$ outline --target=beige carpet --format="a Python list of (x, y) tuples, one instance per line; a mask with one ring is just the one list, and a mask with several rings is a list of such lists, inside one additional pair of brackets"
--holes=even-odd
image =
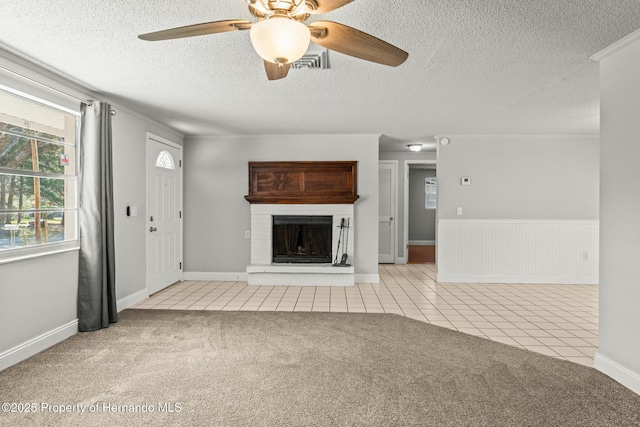
[(0, 413), (0, 425), (104, 426), (125, 425), (254, 426), (640, 426), (640, 397), (593, 369), (390, 314), (297, 313), (129, 310), (122, 312), (119, 323), (99, 332), (77, 335), (24, 362), (0, 372), (0, 402), (34, 403), (35, 413)]

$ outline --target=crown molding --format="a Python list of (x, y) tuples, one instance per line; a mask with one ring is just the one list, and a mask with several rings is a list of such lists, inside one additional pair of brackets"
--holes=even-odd
[(593, 55), (590, 59), (598, 62), (611, 55), (632, 44), (640, 40), (640, 29), (639, 29), (618, 41), (614, 43), (608, 47)]

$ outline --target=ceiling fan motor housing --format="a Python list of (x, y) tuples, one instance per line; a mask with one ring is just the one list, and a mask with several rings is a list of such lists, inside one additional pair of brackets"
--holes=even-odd
[(286, 16), (291, 19), (300, 22), (304, 22), (311, 16), (307, 11), (313, 11), (317, 9), (317, 3), (313, 0), (274, 0), (276, 1), (249, 0), (249, 12), (260, 21), (266, 19), (271, 16), (277, 15)]

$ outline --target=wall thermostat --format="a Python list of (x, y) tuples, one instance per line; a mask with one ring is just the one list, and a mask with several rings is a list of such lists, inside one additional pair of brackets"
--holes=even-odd
[(472, 185), (471, 184), (471, 178), (469, 177), (462, 177), (461, 180), (461, 185), (468, 186)]

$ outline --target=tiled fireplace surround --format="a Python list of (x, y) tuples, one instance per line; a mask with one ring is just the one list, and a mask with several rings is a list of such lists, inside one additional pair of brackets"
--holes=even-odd
[[(277, 285), (298, 286), (355, 286), (354, 253), (354, 204), (251, 204), (251, 265), (247, 266), (248, 285), (264, 285), (273, 286)], [(340, 267), (334, 266), (330, 263), (318, 264), (272, 263), (272, 227), (274, 215), (320, 215), (333, 217), (332, 234), (332, 261), (335, 257), (340, 233), (341, 219), (349, 220), (350, 227), (345, 229), (341, 241), (340, 256), (343, 252), (343, 246), (346, 242), (348, 258), (347, 263), (352, 265), (347, 267)]]

